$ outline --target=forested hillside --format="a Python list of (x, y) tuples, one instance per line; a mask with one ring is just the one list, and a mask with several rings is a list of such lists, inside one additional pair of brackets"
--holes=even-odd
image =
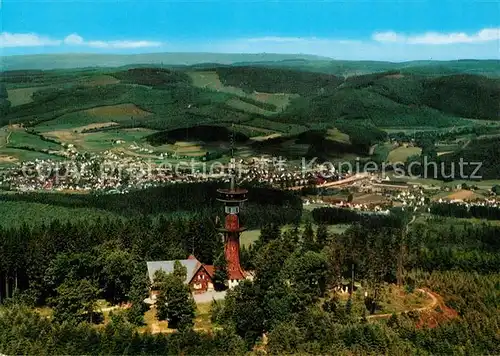
[[(85, 209), (96, 214), (83, 215), (78, 218), (85, 220), (94, 220), (100, 213), (107, 217), (112, 216), (128, 219), (138, 216), (146, 216), (150, 218), (155, 218), (159, 216), (176, 216), (200, 214), (214, 219), (221, 211), (221, 205), (216, 201), (217, 189), (221, 187), (221, 182), (192, 184), (180, 184), (134, 191), (126, 195), (80, 194), (44, 194), (37, 193), (0, 195), (0, 204), (11, 203), (0, 207), (7, 210), (15, 205), (19, 207), (20, 212), (25, 211), (29, 216), (20, 215), (15, 219), (10, 219), (8, 211), (3, 211), (0, 220), (0, 225), (7, 226), (20, 225), (24, 223), (39, 224), (55, 219), (66, 221), (75, 219), (74, 210)], [(266, 223), (273, 221), (279, 221), (284, 224), (299, 220), (302, 212), (302, 204), (300, 198), (287, 192), (259, 187), (252, 187), (249, 194), (250, 201), (242, 212), (242, 219), (249, 228), (257, 228)], [(53, 207), (58, 211), (52, 212), (43, 208), (49, 206)], [(287, 209), (281, 209), (281, 207), (286, 205)]]
[[(431, 218), (415, 223), (409, 231), (404, 249), (400, 238), (404, 221), (394, 215), (391, 219), (373, 217), (354, 225), (341, 235), (330, 234), (322, 224), (316, 230), (307, 222), (302, 233), (295, 227), (282, 232), (277, 224), (265, 225), (253, 248), (242, 250), (242, 264), (255, 270), (255, 280), (244, 282), (227, 292), (224, 302), (212, 302), (211, 321), (217, 327), (211, 332), (194, 329), (192, 324), (171, 333), (155, 333), (149, 329), (140, 331), (145, 322), (147, 285), (144, 261), (158, 258), (181, 259), (192, 253), (201, 261), (211, 264), (223, 247), (211, 221), (206, 219), (162, 219), (155, 221), (142, 217), (124, 221), (106, 219), (84, 224), (76, 222), (63, 224), (56, 221), (44, 226), (0, 229), (0, 248), (5, 257), (0, 265), (2, 295), (12, 295), (11, 288), (16, 285), (18, 291), (0, 307), (0, 348), (8, 354), (186, 354), (206, 355), (223, 354), (243, 355), (264, 350), (271, 354), (444, 354), (495, 354), (499, 353), (498, 333), (499, 317), (498, 226)], [(396, 308), (394, 296), (422, 299), (425, 293), (433, 296), (431, 307), (425, 304), (421, 311), (404, 310), (390, 314), (378, 314), (386, 308)], [(132, 302), (132, 307), (112, 314), (106, 324), (102, 324), (102, 313), (94, 306), (98, 297), (113, 303)], [(344, 295), (334, 292), (334, 288), (352, 277), (353, 270), (356, 282), (361, 280), (363, 288)], [(403, 260), (404, 289), (395, 285), (400, 256)], [(32, 307), (49, 303), (54, 312), (49, 319)]]
[[(290, 106), (275, 115), (277, 121), (308, 125), (314, 122), (330, 124), (337, 119), (366, 119), (378, 126), (449, 126), (460, 117), (495, 120), (499, 119), (500, 80), (472, 75), (456, 75), (433, 78), (390, 72), (365, 75), (345, 79), (331, 75), (276, 68), (254, 67), (226, 67), (213, 68), (224, 85), (241, 88), (246, 92), (278, 93), (299, 94), (299, 98), (293, 99)], [(259, 115), (231, 105), (229, 101), (235, 98), (234, 94), (206, 90), (193, 86), (185, 70), (173, 70), (149, 68), (137, 68), (105, 74), (117, 81), (106, 85), (85, 85), (85, 79), (91, 80), (96, 73), (80, 72), (4, 72), (0, 80), (8, 87), (46, 85), (33, 93), (31, 103), (12, 107), (2, 119), (2, 123), (15, 122), (31, 124), (54, 119), (67, 113), (103, 105), (113, 105), (129, 102), (153, 114), (151, 118), (132, 125), (145, 127), (173, 129), (180, 125), (234, 121), (247, 121)], [(244, 99), (250, 106), (259, 104), (259, 100)], [(269, 109), (263, 101), (261, 108)]]
[[(342, 76), (276, 66), (261, 65), (200, 65), (189, 67), (143, 66), (122, 68), (40, 71), (35, 70), (3, 72), (0, 78), (1, 108), (0, 125), (17, 124), (42, 138), (72, 145), (81, 150), (98, 151), (102, 147), (113, 148), (113, 142), (125, 142), (130, 145), (146, 145), (149, 151), (175, 153), (180, 149), (174, 143), (181, 141), (200, 157), (211, 158), (222, 157), (227, 151), (226, 145), (215, 142), (228, 142), (231, 135), (245, 157), (259, 154), (281, 155), (293, 158), (305, 156), (340, 157), (345, 154), (372, 156), (376, 144), (386, 144), (387, 133), (395, 129), (433, 131), (457, 127), (484, 126), (499, 120), (500, 79), (468, 74), (436, 75), (413, 74), (406, 70), (386, 67), (378, 63), (376, 73)], [(8, 141), (7, 148), (31, 150), (46, 154), (47, 147)], [(463, 147), (457, 138), (447, 154)], [(16, 156), (7, 159), (17, 161), (26, 155), (16, 152)], [(130, 128), (138, 128), (144, 131), (131, 134)], [(466, 134), (462, 140), (471, 140)]]
[(239, 87), (248, 92), (254, 92), (285, 93), (298, 94), (302, 96), (311, 96), (333, 92), (335, 88), (343, 82), (343, 78), (325, 74), (281, 69), (274, 69), (259, 67), (220, 67), (215, 69), (222, 82), (226, 85)]
[(463, 117), (479, 119), (498, 119), (500, 115), (500, 80), (470, 75), (454, 75), (429, 80), (424, 82), (424, 102), (430, 106), (448, 113)]

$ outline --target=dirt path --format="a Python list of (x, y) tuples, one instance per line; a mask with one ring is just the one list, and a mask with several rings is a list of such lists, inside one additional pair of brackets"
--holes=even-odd
[(12, 133), (12, 131), (9, 131), (7, 136), (5, 140), (5, 145), (7, 146), (9, 143), (10, 137)]
[[(417, 312), (423, 312), (430, 311), (436, 308), (439, 302), (437, 297), (432, 293), (423, 289), (416, 289), (419, 291), (428, 295), (431, 299), (431, 303), (424, 307), (414, 309), (404, 310), (406, 311), (395, 313), (398, 315), (412, 311)], [(380, 319), (389, 318), (391, 317), (393, 313), (386, 313), (388, 314), (383, 314), (373, 315), (367, 316), (366, 319)]]
[(7, 133), (7, 137), (6, 135), (3, 140), (0, 140), (0, 148), (2, 148), (8, 145), (9, 143), (10, 136), (12, 132), (13, 131), (8, 130), (7, 125), (6, 127), (0, 128), (0, 131), (5, 131), (3, 132)]

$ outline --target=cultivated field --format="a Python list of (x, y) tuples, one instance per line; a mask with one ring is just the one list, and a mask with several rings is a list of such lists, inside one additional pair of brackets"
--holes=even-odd
[(152, 114), (139, 108), (134, 104), (129, 103), (127, 104), (123, 104), (108, 106), (101, 106), (90, 109), (78, 111), (66, 114), (52, 120), (46, 121), (39, 124), (35, 127), (38, 132), (45, 132), (65, 130), (71, 130), (73, 131), (88, 125), (115, 123), (132, 123), (136, 120), (140, 120)]
[(10, 135), (8, 145), (13, 148), (24, 148), (28, 147), (37, 150), (47, 150), (58, 151), (61, 149), (60, 145), (42, 140), (40, 137), (29, 133), (21, 129), (13, 130)]
[(484, 199), (484, 196), (481, 195), (469, 190), (461, 190), (454, 192), (444, 197), (443, 199), (452, 200), (467, 200)]
[(398, 147), (390, 152), (387, 158), (387, 161), (392, 163), (401, 162), (406, 162), (407, 159), (412, 156), (419, 155), (421, 154), (422, 150), (421, 148), (417, 147)]

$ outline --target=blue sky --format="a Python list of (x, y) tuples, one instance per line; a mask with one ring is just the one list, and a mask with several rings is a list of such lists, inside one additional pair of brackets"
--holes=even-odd
[(104, 0), (82, 1), (60, 0), (3, 0), (1, 8), (0, 50), (3, 55), (45, 53), (87, 52), (100, 53), (191, 52), (258, 53), (303, 53), (320, 55), (340, 59), (365, 59), (398, 61), (420, 59), (499, 58), (500, 42), (500, 2), (464, 0), (366, 1), (198, 1)]

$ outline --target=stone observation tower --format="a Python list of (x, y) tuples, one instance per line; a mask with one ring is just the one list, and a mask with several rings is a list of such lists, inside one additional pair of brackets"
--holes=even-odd
[(246, 278), (245, 274), (240, 265), (240, 233), (246, 229), (240, 223), (239, 216), (241, 204), (247, 200), (247, 190), (235, 187), (234, 170), (234, 159), (229, 169), (231, 169), (231, 181), (229, 189), (217, 189), (218, 195), (217, 200), (224, 203), (225, 219), (224, 226), (218, 230), (224, 234), (224, 244), (225, 256), (227, 263), (229, 288), (233, 287)]

